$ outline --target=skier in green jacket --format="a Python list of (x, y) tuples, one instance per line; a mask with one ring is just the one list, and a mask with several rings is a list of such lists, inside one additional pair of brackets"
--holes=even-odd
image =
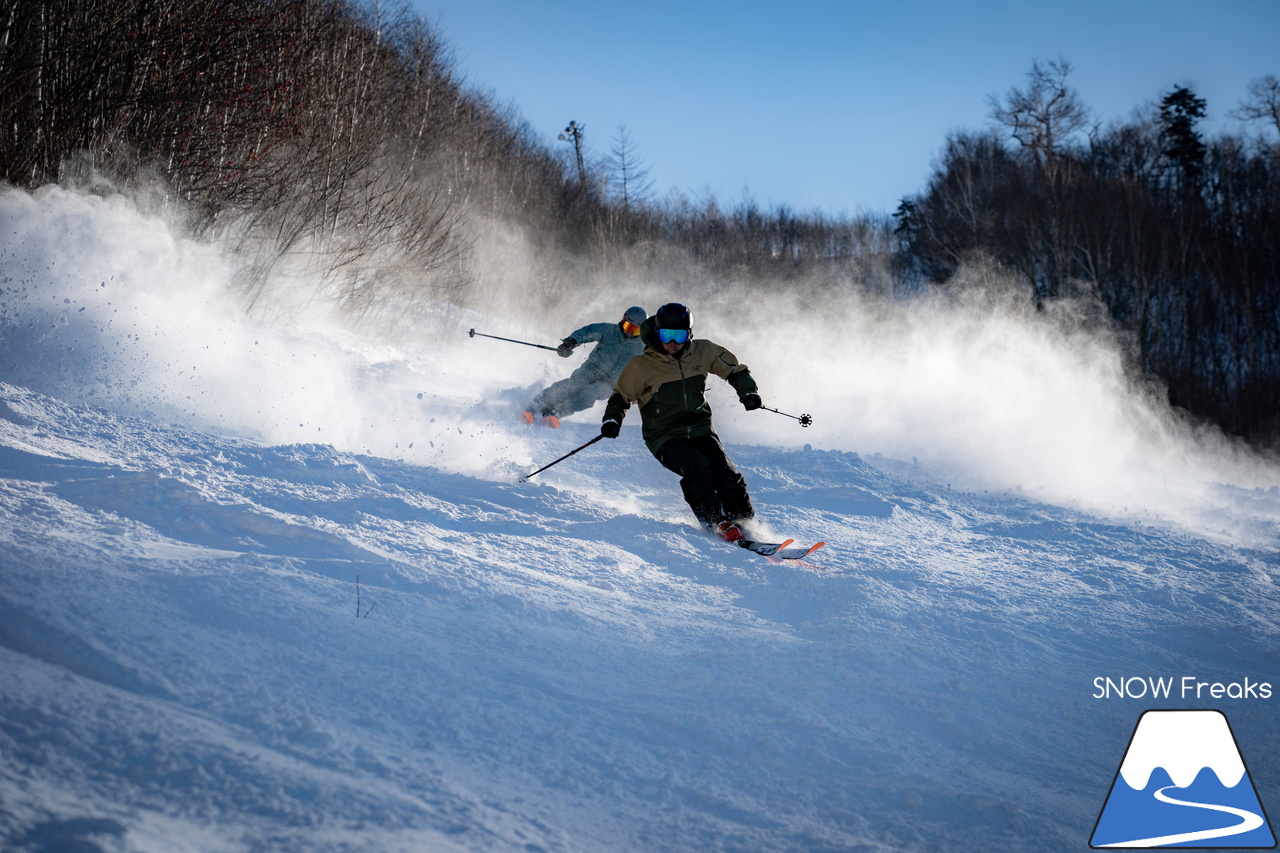
[(744, 480), (725, 455), (724, 449), (713, 427), (711, 409), (704, 393), (708, 374), (719, 376), (733, 386), (746, 410), (760, 409), (762, 402), (748, 368), (725, 348), (708, 340), (693, 338), (690, 310), (680, 303), (667, 303), (640, 327), (645, 352), (630, 359), (619, 375), (603, 415), (601, 435), (617, 438), (626, 413), (632, 403), (639, 403), (643, 437), (648, 448), (663, 466), (680, 475), (683, 495), (701, 525), (733, 542), (743, 537), (737, 523), (753, 518), (755, 513)]
[(528, 404), (521, 417), (531, 425), (539, 420), (546, 426), (558, 428), (560, 418), (588, 408), (608, 396), (619, 373), (630, 358), (642, 352), (644, 346), (639, 337), (641, 324), (647, 319), (647, 313), (642, 307), (634, 306), (625, 311), (621, 321), (588, 324), (574, 331), (562, 341), (556, 351), (563, 357), (569, 357), (579, 345), (594, 342), (596, 346), (581, 365), (568, 377), (553, 384), (542, 391)]

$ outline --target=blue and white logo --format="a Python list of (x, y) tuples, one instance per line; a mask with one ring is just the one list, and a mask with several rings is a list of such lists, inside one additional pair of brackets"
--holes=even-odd
[(1276, 841), (1225, 715), (1215, 710), (1149, 710), (1140, 717), (1089, 843), (1092, 848), (1152, 848), (1175, 847), (1212, 848), (1275, 848)]

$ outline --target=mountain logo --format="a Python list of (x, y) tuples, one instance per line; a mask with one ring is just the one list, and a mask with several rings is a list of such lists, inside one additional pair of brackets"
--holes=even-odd
[(1089, 841), (1091, 848), (1275, 848), (1276, 841), (1226, 716), (1217, 710), (1147, 710), (1139, 720)]

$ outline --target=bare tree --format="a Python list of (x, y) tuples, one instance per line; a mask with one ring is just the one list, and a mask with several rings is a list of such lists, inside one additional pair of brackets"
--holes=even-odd
[(1280, 82), (1275, 75), (1266, 75), (1249, 82), (1247, 90), (1248, 96), (1230, 113), (1231, 117), (1244, 121), (1259, 121), (1269, 122), (1280, 135)]
[(1025, 89), (1012, 88), (1001, 101), (994, 96), (989, 97), (993, 120), (1007, 128), (1013, 139), (1031, 152), (1037, 164), (1051, 169), (1058, 150), (1071, 135), (1084, 128), (1089, 123), (1089, 111), (1073, 88), (1067, 86), (1066, 79), (1073, 68), (1068, 61), (1061, 58), (1047, 63), (1033, 62), (1027, 75), (1029, 83)]
[(625, 209), (644, 201), (652, 190), (653, 182), (649, 177), (649, 168), (644, 164), (639, 156), (627, 126), (623, 123), (619, 125), (607, 163), (608, 174)]

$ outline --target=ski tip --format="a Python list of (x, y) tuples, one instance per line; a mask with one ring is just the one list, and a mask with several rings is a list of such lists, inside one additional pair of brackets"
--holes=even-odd
[(796, 559), (802, 559), (813, 554), (821, 548), (825, 546), (825, 541), (820, 541), (809, 547), (810, 548), (801, 555)]
[(823, 540), (813, 545), (808, 547), (800, 546), (788, 553), (784, 553), (783, 549), (781, 548), (774, 552), (771, 558), (778, 562), (796, 563), (803, 560), (827, 544)]

